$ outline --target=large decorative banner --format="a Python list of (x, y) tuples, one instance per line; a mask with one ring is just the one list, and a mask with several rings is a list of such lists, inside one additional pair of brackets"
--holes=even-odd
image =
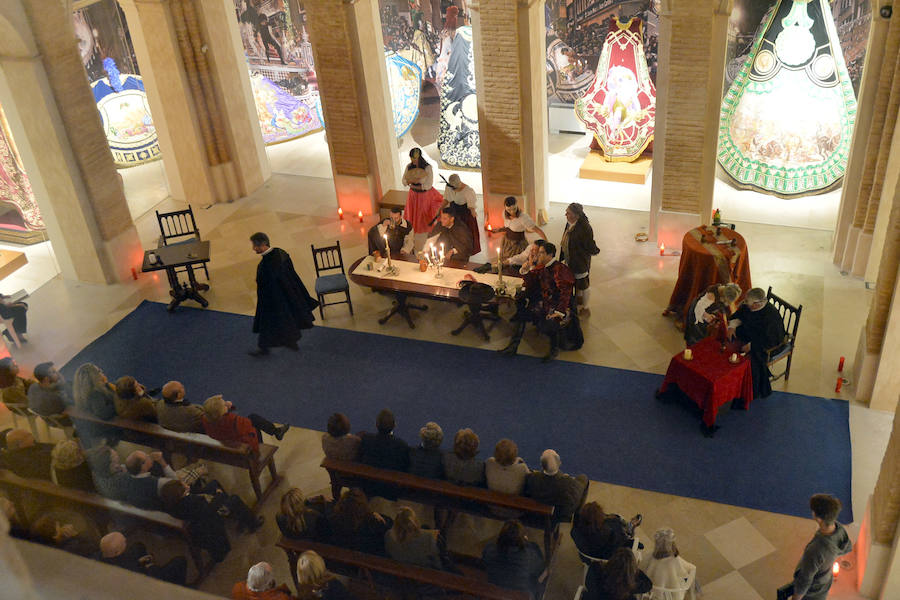
[[(0, 239), (12, 242), (6, 232), (21, 233), (32, 232), (45, 230), (45, 225), (35, 199), (29, 179), (25, 171), (7, 123), (2, 107), (0, 107), (0, 202), (15, 209), (13, 212), (0, 209)], [(38, 240), (14, 239), (28, 243)], [(9, 217), (10, 212), (14, 218)], [(37, 239), (43, 239), (41, 235)]]
[(402, 138), (410, 129), (418, 116), (422, 81), (422, 71), (418, 65), (397, 54), (387, 53), (386, 58), (389, 85), (392, 102), (394, 130), (397, 138)]
[(658, 39), (657, 31), (659, 0), (608, 0), (589, 2), (565, 0), (547, 0), (545, 5), (547, 90), (548, 99), (551, 103), (572, 105), (584, 94), (594, 81), (595, 75), (593, 68), (599, 61), (607, 39), (609, 18), (616, 17), (624, 22), (635, 16), (643, 21), (643, 48), (651, 80), (655, 82), (656, 75)]
[(242, 42), (249, 67), (251, 83), (263, 139), (266, 144), (282, 142), (322, 130), (323, 126), (312, 51), (305, 25), (305, 10), (297, 0), (234, 0)]
[(746, 61), (723, 99), (720, 120), (718, 159), (721, 166), (737, 187), (752, 189), (787, 198), (824, 192), (840, 184), (846, 167), (856, 111), (856, 99), (846, 67), (829, 5), (826, 0), (777, 0), (772, 10), (768, 13)]
[(99, 79), (91, 84), (97, 106), (100, 113), (103, 128), (115, 163), (120, 166), (131, 166), (160, 158), (160, 152), (156, 130), (153, 124), (148, 102), (141, 77), (134, 74), (120, 74), (112, 58), (106, 58), (103, 62), (108, 74), (106, 78)]
[(156, 160), (161, 157), (157, 136), (143, 84), (134, 55), (126, 20), (115, 0), (102, 0), (73, 12), (73, 23), (83, 64), (88, 75), (114, 162), (117, 166), (128, 167)]
[(440, 83), (440, 128), (437, 144), (441, 160), (450, 167), (473, 168), (480, 168), (481, 162), (474, 60), (472, 49), (472, 29), (468, 26), (447, 30), (447, 35), (442, 42), (442, 51), (438, 59), (437, 70)]
[(609, 161), (635, 161), (653, 140), (655, 123), (655, 88), (650, 76), (643, 48), (641, 20), (635, 17), (623, 23), (614, 15), (610, 20), (608, 33), (597, 65), (595, 81), (586, 94), (575, 102), (575, 114), (592, 134), (605, 159)]

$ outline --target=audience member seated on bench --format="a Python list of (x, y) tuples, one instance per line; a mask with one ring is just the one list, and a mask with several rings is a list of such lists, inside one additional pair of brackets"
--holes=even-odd
[(298, 588), (297, 600), (350, 600), (354, 599), (342, 582), (333, 574), (327, 570), (323, 559), (315, 551), (306, 551), (299, 555), (296, 569)]
[(126, 459), (125, 464), (127, 472), (135, 479), (150, 478), (156, 481), (157, 485), (157, 491), (161, 490), (162, 486), (169, 481), (177, 478), (175, 471), (169, 466), (163, 457), (161, 452), (156, 451), (149, 453), (137, 450), (131, 453)]
[[(52, 362), (45, 362), (37, 365), (34, 370), (34, 374), (37, 385), (31, 385), (28, 389), (27, 395), (28, 401), (28, 408), (32, 411), (43, 416), (57, 415), (64, 412), (67, 405), (71, 405), (72, 401), (65, 388), (65, 381), (63, 377), (54, 366)], [(63, 422), (71, 422), (66, 417)]]
[(606, 514), (599, 502), (591, 502), (586, 504), (575, 514), (571, 531), (571, 536), (585, 563), (590, 564), (590, 558), (608, 560), (619, 547), (631, 548), (634, 541), (634, 530), (642, 521), (641, 515), (636, 515), (630, 522), (626, 522), (622, 517), (616, 514)]
[(443, 438), (443, 431), (437, 423), (428, 422), (420, 430), (421, 444), (417, 447), (409, 449), (409, 473), (418, 476), (437, 479), (444, 479), (443, 456), (444, 452), (440, 448)]
[(524, 460), (518, 456), (518, 446), (510, 439), (501, 439), (495, 446), (494, 455), (486, 460), (485, 467), (485, 474), (488, 489), (515, 495), (520, 495), (524, 488), (525, 482), (530, 470)]
[(351, 425), (345, 414), (335, 413), (329, 417), (327, 425), (327, 433), (323, 434), (322, 441), (322, 447), (326, 457), (337, 460), (356, 461), (358, 457), (361, 440), (357, 435), (350, 433)]
[(57, 484), (64, 487), (83, 490), (92, 493), (97, 493), (93, 480), (90, 466), (87, 462), (85, 454), (78, 440), (65, 440), (56, 444), (51, 453), (51, 465)]
[[(21, 342), (27, 343), (27, 316), (28, 304), (24, 302), (13, 302), (10, 296), (0, 294), (0, 316), (4, 319), (12, 319), (12, 326)], [(4, 331), (4, 335), (8, 340), (12, 341), (12, 337), (8, 332)]]
[(635, 557), (631, 550), (624, 548), (618, 548), (607, 562), (603, 563), (596, 562), (591, 565), (585, 579), (585, 590), (582, 596), (582, 600), (633, 600), (637, 594), (642, 594), (652, 591), (652, 582), (643, 571), (639, 570)]
[(327, 529), (325, 523), (325, 513), (329, 507), (323, 496), (319, 496), (306, 500), (300, 488), (295, 487), (288, 490), (282, 497), (280, 505), (280, 512), (276, 516), (276, 522), (282, 534), (286, 537), (294, 539), (309, 539), (318, 540), (323, 538), (322, 530)]
[(54, 445), (47, 443), (36, 443), (31, 432), (20, 429), (14, 429), (6, 433), (6, 450), (0, 452), (0, 468), (6, 468), (21, 477), (31, 479), (40, 479), (51, 480), (51, 457)]
[(454, 484), (483, 487), (485, 483), (485, 468), (484, 461), (477, 457), (479, 446), (479, 438), (470, 428), (458, 430), (454, 438), (454, 447), (452, 452), (444, 453), (443, 462), (446, 479)]
[(91, 467), (94, 484), (98, 492), (105, 497), (115, 500), (119, 500), (147, 510), (157, 510), (161, 509), (160, 498), (160, 489), (157, 478), (153, 477), (137, 478), (130, 475), (125, 466), (121, 463), (118, 453), (112, 448), (105, 444), (101, 444), (90, 451), (88, 457)]
[(229, 401), (225, 401), (221, 395), (209, 397), (204, 403), (204, 415), (202, 419), (203, 427), (206, 434), (228, 446), (236, 446), (244, 443), (257, 453), (262, 439), (261, 431), (267, 433), (280, 441), (291, 426), (287, 424), (278, 427), (261, 416), (254, 414), (244, 417), (233, 412), (233, 404)]
[(246, 581), (241, 581), (234, 584), (231, 594), (232, 600), (292, 600), (289, 588), (284, 584), (277, 586), (271, 565), (265, 562), (260, 562), (249, 568)]
[(139, 383), (131, 376), (122, 376), (116, 382), (116, 394), (114, 402), (117, 416), (127, 419), (157, 422), (157, 401), (148, 394), (145, 387)]
[[(100, 419), (108, 420), (116, 417), (115, 400), (115, 387), (110, 383), (102, 370), (92, 363), (84, 363), (76, 370), (73, 382), (73, 399), (76, 407), (87, 412)], [(115, 445), (119, 439), (119, 431), (114, 427), (106, 426), (82, 421), (77, 424), (76, 430), (86, 446), (90, 447), (104, 438), (108, 444)]]
[(395, 516), (392, 528), (384, 534), (384, 542), (386, 551), (389, 557), (396, 560), (434, 569), (442, 569), (441, 552), (439, 542), (439, 532), (435, 530), (423, 530), (420, 525), (413, 510), (408, 507), (401, 507)]
[(157, 419), (160, 426), (173, 431), (181, 432), (204, 433), (202, 419), (204, 412), (202, 406), (189, 403), (185, 398), (185, 389), (182, 383), (177, 381), (169, 381), (162, 387), (162, 402), (157, 404)]
[(588, 478), (583, 474), (573, 477), (560, 471), (561, 460), (557, 452), (551, 449), (547, 449), (542, 453), (541, 458), (542, 471), (534, 471), (526, 477), (525, 495), (545, 504), (553, 505), (556, 509), (554, 517), (557, 521), (568, 521), (572, 519), (574, 513), (579, 507), (588, 484)]
[(96, 554), (100, 537), (99, 528), (93, 521), (78, 512), (68, 509), (52, 509), (34, 520), (29, 531), (29, 539), (36, 541), (76, 554), (90, 558)]
[(700, 587), (696, 579), (696, 566), (681, 558), (675, 542), (675, 535), (673, 529), (663, 528), (656, 531), (654, 535), (654, 549), (651, 555), (645, 556), (641, 563), (640, 568), (652, 582), (654, 588), (685, 591), (684, 600), (694, 600), (699, 593)]
[(353, 488), (344, 492), (342, 496), (327, 519), (327, 539), (331, 544), (372, 554), (385, 555), (384, 540), (384, 534), (394, 525), (390, 518), (372, 511), (364, 492), (358, 488)]
[(18, 365), (12, 357), (0, 358), (0, 400), (6, 404), (12, 404), (27, 405), (28, 400), (27, 395), (27, 391), (36, 381), (32, 379), (27, 379), (19, 376), (20, 369)]
[(0, 492), (0, 511), (6, 518), (9, 524), (9, 535), (21, 539), (31, 539), (28, 530), (23, 527), (16, 510), (15, 506), (11, 500)]
[(482, 556), (490, 583), (503, 587), (527, 592), (536, 598), (539, 585), (539, 579), (544, 569), (544, 560), (542, 552), (538, 544), (528, 540), (523, 524), (516, 520), (511, 520), (504, 523), (496, 539), (488, 544), (484, 549)]
[(164, 565), (157, 565), (152, 554), (148, 553), (145, 544), (138, 542), (129, 544), (125, 536), (117, 530), (102, 537), (99, 544), (100, 549), (99, 558), (102, 562), (171, 583), (184, 586), (186, 582), (187, 566), (187, 561), (185, 557), (181, 556), (174, 557)]
[(359, 462), (375, 467), (407, 472), (409, 465), (409, 447), (405, 441), (393, 435), (395, 421), (393, 413), (389, 410), (384, 409), (377, 414), (376, 422), (377, 434), (372, 434), (363, 432), (360, 436), (361, 440), (359, 458)]

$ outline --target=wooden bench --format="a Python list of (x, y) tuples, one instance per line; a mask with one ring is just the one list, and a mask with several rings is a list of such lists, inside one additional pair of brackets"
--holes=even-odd
[(456, 485), (447, 481), (421, 477), (403, 472), (373, 467), (361, 463), (335, 460), (326, 457), (320, 465), (328, 471), (331, 480), (332, 492), (334, 499), (339, 498), (342, 487), (366, 487), (370, 482), (395, 489), (403, 498), (420, 503), (452, 509), (489, 518), (507, 520), (490, 509), (500, 509), (504, 513), (520, 513), (519, 520), (527, 526), (543, 530), (545, 562), (549, 565), (557, 537), (558, 525), (554, 518), (555, 507), (540, 503), (530, 498), (474, 487)]
[(51, 505), (73, 508), (101, 523), (115, 521), (117, 528), (126, 525), (130, 525), (142, 530), (170, 537), (180, 537), (186, 543), (198, 574), (198, 578), (195, 584), (200, 582), (211, 569), (211, 564), (204, 564), (201, 549), (193, 543), (187, 522), (176, 518), (164, 512), (143, 509), (98, 495), (80, 490), (62, 487), (45, 480), (22, 478), (7, 470), (0, 468), (0, 488), (4, 489), (15, 506), (17, 515), (21, 525), (26, 528), (30, 527), (28, 506), (34, 504), (35, 500), (47, 502)]
[(371, 572), (417, 584), (434, 586), (453, 593), (488, 600), (530, 600), (530, 595), (525, 592), (505, 588), (480, 580), (444, 571), (418, 566), (384, 557), (361, 552), (327, 544), (304, 540), (296, 540), (282, 537), (276, 545), (284, 550), (287, 556), (295, 586), (298, 584), (296, 570), (299, 555), (306, 550), (313, 550), (322, 557), (329, 569), (350, 574), (354, 571), (367, 580), (370, 586), (375, 587)]
[[(248, 445), (228, 446), (204, 434), (175, 432), (164, 428), (158, 424), (116, 417), (109, 420), (100, 419), (90, 413), (74, 407), (68, 407), (66, 413), (76, 424), (81, 421), (115, 428), (120, 431), (123, 440), (161, 450), (169, 463), (174, 452), (187, 456), (189, 461), (200, 459), (241, 468), (247, 470), (257, 499), (254, 510), (261, 505), (282, 479), (278, 473), (273, 459), (278, 446), (260, 443), (258, 455), (254, 453)], [(261, 489), (260, 476), (267, 467), (272, 478), (266, 489)]]

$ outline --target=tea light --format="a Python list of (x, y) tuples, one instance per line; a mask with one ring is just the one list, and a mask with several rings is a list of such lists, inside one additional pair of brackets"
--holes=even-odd
[(340, 220), (343, 220), (344, 217), (343, 210), (342, 208), (338, 208), (338, 215)]
[(358, 213), (359, 222), (362, 223), (363, 221), (363, 212), (360, 210)]
[(492, 225), (491, 224), (487, 224), (487, 228), (488, 236), (491, 236), (493, 231), (492, 229)]
[(661, 243), (659, 247), (659, 252), (660, 256), (663, 256), (665, 252), (665, 247), (664, 243)]
[(684, 359), (687, 360), (692, 360), (692, 351), (689, 347), (684, 350)]

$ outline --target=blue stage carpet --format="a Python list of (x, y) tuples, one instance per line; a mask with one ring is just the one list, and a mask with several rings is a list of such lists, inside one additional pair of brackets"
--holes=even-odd
[(185, 384), (189, 400), (199, 403), (212, 394), (223, 393), (245, 415), (255, 411), (275, 421), (323, 431), (331, 412), (345, 412), (356, 430), (373, 430), (376, 412), (386, 406), (395, 412), (399, 437), (417, 444), (419, 428), (429, 419), (441, 424), (447, 449), (457, 428), (472, 427), (481, 439), (481, 457), (489, 457), (498, 438), (513, 438), (529, 465), (538, 465), (541, 450), (553, 446), (561, 455), (565, 472), (586, 474), (594, 480), (808, 518), (808, 496), (819, 491), (835, 494), (845, 505), (841, 521), (851, 522), (851, 459), (847, 402), (778, 392), (766, 399), (754, 401), (749, 412), (723, 410), (719, 416), (720, 432), (712, 439), (701, 436), (698, 416), (682, 404), (661, 402), (653, 397), (662, 379), (659, 375), (559, 361), (546, 365), (531, 357), (506, 358), (491, 351), (317, 326), (302, 337), (300, 353), (278, 348), (261, 360), (245, 354), (255, 343), (249, 316), (180, 307), (170, 315), (163, 304), (145, 302), (75, 357), (62, 369), (69, 381), (80, 363), (96, 362), (112, 379), (127, 373), (153, 388), (175, 378)]

